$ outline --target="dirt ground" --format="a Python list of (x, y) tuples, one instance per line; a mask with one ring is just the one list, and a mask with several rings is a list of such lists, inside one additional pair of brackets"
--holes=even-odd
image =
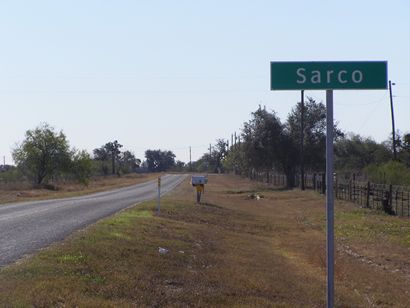
[[(391, 217), (379, 212), (358, 208), (354, 204), (336, 201), (335, 209), (336, 255), (335, 268), (336, 298), (340, 306), (349, 306), (357, 304), (361, 306), (410, 306), (410, 220), (406, 218)], [(296, 189), (291, 191), (281, 190), (272, 191), (266, 186), (257, 186), (249, 191), (249, 181), (230, 177), (213, 177), (211, 182), (216, 194), (211, 194), (205, 198), (211, 203), (218, 202), (231, 209), (239, 210), (252, 215), (269, 219), (270, 226), (275, 230), (271, 240), (275, 253), (284, 256), (287, 261), (294, 264), (298, 272), (304, 273), (304, 278), (318, 279), (321, 283), (324, 291), (326, 266), (325, 239), (325, 197), (311, 191), (302, 192)], [(262, 196), (259, 200), (252, 198), (256, 195)], [(352, 299), (351, 305), (347, 303), (347, 297)], [(354, 298), (362, 300), (357, 303)]]
[[(187, 181), (162, 199), (160, 216), (155, 213), (156, 201), (142, 204), (98, 223), (47, 249), (32, 257), (0, 270), (0, 306), (119, 307), (324, 307), (326, 303), (325, 197), (310, 191), (272, 189), (235, 176), (210, 175), (201, 204), (196, 206), (194, 191)], [(353, 204), (337, 202), (335, 220), (336, 246), (335, 283), (335, 307), (410, 307), (410, 220), (358, 208)]]
[(119, 177), (115, 176), (98, 177), (92, 178), (87, 186), (79, 183), (61, 183), (56, 185), (49, 189), (39, 188), (34, 189), (28, 184), (15, 184), (4, 187), (0, 186), (0, 204), (24, 201), (46, 199), (63, 198), (80, 195), (128, 186), (141, 183), (158, 177), (159, 174), (154, 174), (148, 173), (146, 174), (130, 174)]

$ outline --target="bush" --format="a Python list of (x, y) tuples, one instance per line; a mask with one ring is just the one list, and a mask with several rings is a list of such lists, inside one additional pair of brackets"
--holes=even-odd
[(390, 184), (395, 185), (410, 186), (410, 169), (404, 163), (397, 161), (390, 161), (380, 165), (371, 165), (365, 168), (365, 171), (368, 175), (370, 181), (373, 182), (383, 184)]
[(84, 185), (88, 185), (93, 169), (93, 164), (90, 155), (85, 151), (74, 152), (72, 159), (71, 166), (71, 171), (76, 180), (77, 180)]
[(0, 182), (2, 182), (6, 184), (9, 183), (19, 182), (25, 180), (25, 179), (22, 173), (16, 168), (10, 168), (12, 169), (2, 172), (0, 172)]

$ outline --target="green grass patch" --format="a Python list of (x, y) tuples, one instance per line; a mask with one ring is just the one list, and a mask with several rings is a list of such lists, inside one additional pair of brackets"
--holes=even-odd
[(398, 217), (393, 217), (377, 211), (366, 209), (355, 209), (348, 211), (336, 211), (335, 220), (336, 218), (335, 227), (336, 235), (340, 237), (355, 239), (368, 242), (376, 240), (384, 240), (391, 241), (404, 246), (410, 247), (410, 220)]
[[(196, 226), (187, 221), (183, 223), (176, 216), (179, 209), (183, 212), (189, 212), (193, 207), (191, 203), (164, 201), (162, 204), (163, 216), (155, 216), (155, 202), (147, 202), (139, 206), (122, 212), (91, 227), (85, 232), (79, 232), (73, 239), (45, 250), (23, 263), (5, 268), (0, 270), (0, 306), (92, 306), (121, 307), (134, 306), (136, 297), (141, 305), (155, 302), (160, 298), (164, 288), (169, 288), (171, 294), (178, 291), (178, 282), (174, 281), (180, 270), (190, 264), (191, 268), (203, 268), (196, 263), (203, 259), (198, 255), (198, 260), (189, 253), (198, 248), (195, 244), (195, 238), (199, 231)], [(168, 254), (163, 255), (159, 253), (159, 246), (169, 250)], [(154, 288), (158, 283), (158, 289)]]
[(57, 257), (58, 262), (63, 263), (72, 263), (77, 264), (84, 263), (87, 259), (87, 257), (80, 252), (77, 254), (67, 254), (60, 256)]
[(121, 215), (117, 215), (114, 217), (105, 221), (104, 223), (108, 225), (117, 226), (129, 226), (134, 223), (136, 219), (140, 218), (144, 218), (144, 219), (153, 217), (153, 211), (147, 210), (130, 210), (123, 212)]

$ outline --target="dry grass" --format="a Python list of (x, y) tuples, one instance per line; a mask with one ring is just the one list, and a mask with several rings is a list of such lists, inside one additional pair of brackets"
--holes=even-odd
[[(200, 306), (321, 307), (325, 306), (325, 238), (324, 199), (313, 192), (289, 191), (272, 191), (235, 177), (223, 176), (210, 176), (202, 206), (194, 205), (194, 192), (187, 182), (162, 200), (162, 215), (154, 215), (155, 202), (148, 202), (109, 218), (74, 235), (69, 239), (41, 252), (37, 255), (0, 271), (0, 306), (69, 307), (194, 306)], [(344, 203), (337, 206), (336, 225), (338, 247), (336, 265), (336, 307), (408, 306), (410, 278), (408, 274), (410, 243), (405, 239), (410, 230), (410, 221), (367, 212)], [(159, 247), (169, 249), (168, 254), (159, 254)], [(264, 195), (260, 200), (249, 198), (253, 194)]]
[(155, 173), (149, 173), (147, 174), (130, 174), (120, 177), (116, 176), (96, 177), (90, 180), (89, 186), (87, 186), (77, 183), (62, 183), (55, 186), (55, 190), (45, 189), (32, 189), (28, 184), (15, 185), (6, 189), (0, 189), (0, 204), (24, 201), (39, 200), (44, 199), (65, 198), (75, 196), (88, 194), (108, 190), (128, 186), (145, 182), (157, 178), (159, 174)]

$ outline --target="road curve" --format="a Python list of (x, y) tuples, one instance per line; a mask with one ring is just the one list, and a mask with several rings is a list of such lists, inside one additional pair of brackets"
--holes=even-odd
[[(74, 231), (85, 227), (104, 217), (111, 215), (138, 202), (154, 199), (157, 195), (157, 180), (109, 191), (83, 196), (70, 198), (9, 204), (0, 205), (0, 266), (4, 266), (13, 262), (28, 254), (32, 253), (41, 248), (46, 247), (52, 243), (63, 239)], [(161, 195), (171, 191), (185, 179), (187, 175), (166, 175), (161, 177)]]

